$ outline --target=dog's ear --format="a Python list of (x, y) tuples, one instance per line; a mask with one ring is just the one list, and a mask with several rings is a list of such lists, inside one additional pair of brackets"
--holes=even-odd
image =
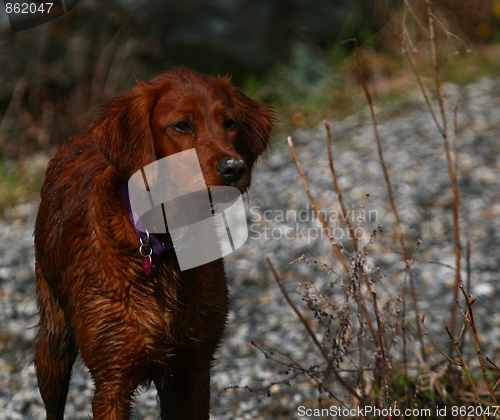
[(156, 160), (156, 154), (151, 126), (151, 115), (156, 99), (155, 90), (145, 83), (138, 81), (138, 86), (113, 99), (104, 109), (102, 115), (93, 123), (92, 136), (98, 149), (117, 170), (123, 177), (128, 179), (131, 175), (141, 168)]
[(239, 91), (235, 90), (233, 97), (233, 105), (235, 108), (237, 122), (239, 131), (235, 147), (238, 152), (242, 157), (251, 169), (256, 160), (268, 147), (273, 126), (274, 118), (271, 108), (266, 106), (251, 99)]

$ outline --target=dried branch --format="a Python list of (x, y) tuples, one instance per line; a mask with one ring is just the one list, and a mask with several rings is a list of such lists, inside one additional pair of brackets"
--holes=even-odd
[(293, 301), (291, 299), (286, 290), (280, 277), (269, 258), (266, 255), (266, 260), (272, 272), (274, 279), (288, 304), (293, 310), (306, 329), (309, 336), (327, 363), (328, 367), (327, 372), (331, 372), (343, 387), (344, 386), (354, 397), (356, 397), (359, 401), (360, 397), (357, 391), (349, 384), (342, 377), (329, 356), (325, 348), (318, 340), (315, 333), (311, 328), (309, 324), (304, 318)]
[[(401, 248), (406, 267), (408, 267), (408, 263), (410, 257), (405, 244), (398, 211), (387, 166), (385, 160), (380, 136), (378, 128), (378, 124), (373, 101), (363, 70), (365, 68), (364, 61), (358, 47), (355, 50), (355, 59), (356, 69), (361, 86), (366, 98), (369, 107), (379, 159), (383, 172), (392, 213), (394, 218), (396, 234)], [(408, 276), (413, 307), (418, 320), (419, 312), (416, 291), (411, 271), (407, 271)], [(417, 325), (417, 332), (419, 340), (421, 344), (422, 354), (423, 359), (425, 360), (425, 348), (423, 344), (423, 337), (419, 322)], [(357, 44), (357, 40), (348, 40), (353, 41)]]
[(338, 181), (338, 177), (335, 170), (332, 147), (332, 137), (330, 124), (325, 120), (324, 123), (327, 133), (327, 144), (328, 152), (329, 164), (333, 179), (338, 201), (341, 207), (342, 215), (345, 221), (350, 233), (355, 250), (357, 251), (359, 247), (358, 245), (358, 241), (351, 223), (350, 223), (348, 215), (348, 211), (344, 201), (342, 192)]
[[(421, 322), (425, 333), (435, 348), (451, 363), (455, 365), (460, 367), (463, 371), (472, 388), (478, 403), (482, 408), (483, 405), (480, 396), (471, 374), (462, 356), (459, 346), (459, 342), (455, 340), (450, 331), (446, 325), (446, 330), (457, 353), (458, 361), (446, 353), (437, 343), (430, 334), (427, 329), (425, 325), (425, 317), (422, 317)], [(482, 410), (484, 420), (486, 420), (484, 410)]]
[(492, 398), (495, 405), (498, 405), (494, 390), (488, 375), (487, 374), (484, 362), (476, 327), (472, 306), (477, 299), (478, 298), (472, 298), (471, 294), (466, 292), (466, 291), (462, 284), (460, 284), (460, 289), (466, 301), (469, 316), (465, 318), (472, 330), (478, 358), (479, 362), (483, 375), (485, 381), (488, 387), (489, 392)]
[(345, 259), (339, 246), (334, 240), (329, 227), (320, 211), (318, 206), (310, 191), (309, 186), (304, 173), (296, 152), (293, 143), (292, 138), (288, 137), (287, 141), (295, 164), (303, 185), (305, 191), (312, 205), (316, 215), (321, 224), (323, 229), (329, 238), (333, 249), (336, 255), (342, 264), (345, 272), (347, 275), (349, 272), (349, 266)]
[(391, 400), (389, 390), (388, 365), (388, 361), (386, 353), (385, 348), (383, 337), (383, 332), (382, 325), (379, 313), (377, 301), (377, 291), (372, 291), (374, 311), (377, 324), (378, 338), (379, 347), (382, 360), (382, 373), (384, 384), (385, 395), (386, 399), (387, 407), (391, 407)]

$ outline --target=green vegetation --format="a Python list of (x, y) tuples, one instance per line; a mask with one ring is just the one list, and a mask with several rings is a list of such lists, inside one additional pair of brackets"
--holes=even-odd
[[(287, 131), (296, 128), (317, 126), (323, 119), (342, 118), (367, 106), (353, 70), (352, 52), (344, 49), (341, 56), (336, 49), (329, 54), (318, 54), (302, 45), (298, 45), (295, 50), (294, 57), (291, 65), (278, 67), (260, 79), (252, 78), (247, 80), (244, 90), (258, 100), (265, 102), (275, 107), (283, 129)], [(399, 47), (397, 55), (379, 51), (369, 45), (360, 47), (368, 63), (368, 82), (378, 103), (387, 105), (392, 103), (405, 104), (418, 88)], [(447, 43), (439, 47), (444, 61), (440, 62), (442, 81), (464, 85), (485, 76), (495, 77), (500, 74), (500, 45), (495, 44), (471, 46), (469, 51), (464, 47), (460, 50), (454, 49)], [(432, 66), (428, 60), (427, 52), (424, 47), (412, 53), (417, 65), (417, 70), (424, 80), (432, 79)]]
[(29, 170), (21, 163), (12, 161), (0, 160), (0, 214), (7, 207), (12, 206), (22, 201), (29, 200), (37, 197), (43, 182), (44, 174), (43, 168), (35, 170)]
[[(358, 111), (367, 106), (360, 88), (358, 78), (354, 72), (353, 53), (357, 43), (366, 61), (364, 69), (367, 82), (376, 102), (387, 105), (395, 102), (399, 105), (405, 104), (418, 88), (413, 73), (417, 72), (425, 82), (432, 80), (434, 71), (426, 35), (418, 32), (423, 30), (415, 21), (399, 12), (385, 31), (377, 34), (368, 34), (357, 41), (343, 39), (341, 34), (330, 51), (321, 50), (301, 44), (296, 46), (290, 64), (277, 67), (261, 78), (249, 78), (244, 88), (252, 96), (275, 107), (283, 129), (287, 131), (299, 127), (314, 127), (324, 119), (341, 118)], [(445, 28), (446, 17), (436, 25), (436, 48), (438, 53), (441, 78), (443, 82), (451, 82), (464, 85), (484, 76), (497, 77), (500, 73), (500, 44), (496, 42), (475, 42), (464, 35), (464, 40)], [(403, 44), (412, 39), (405, 47), (415, 63), (415, 70), (411, 69), (405, 56)], [(425, 25), (425, 17), (419, 16), (419, 22)], [(493, 33), (489, 39), (494, 40), (500, 36)], [(402, 29), (400, 21), (404, 19), (407, 20)], [(461, 34), (460, 28), (455, 29)]]

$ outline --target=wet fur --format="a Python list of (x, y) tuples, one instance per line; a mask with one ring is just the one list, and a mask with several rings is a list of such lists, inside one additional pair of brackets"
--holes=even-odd
[[(111, 101), (92, 125), (66, 142), (48, 166), (35, 231), (36, 267), (40, 315), (35, 362), (39, 386), (49, 419), (62, 419), (73, 363), (79, 351), (95, 383), (95, 392), (92, 405), (94, 419), (129, 419), (133, 393), (140, 384), (152, 380), (158, 391), (162, 419), (205, 419), (209, 417), (210, 373), (212, 358), (224, 331), (228, 309), (228, 293), (222, 259), (185, 271), (180, 271), (174, 253), (153, 260), (152, 273), (147, 277), (141, 267), (142, 258), (138, 251), (139, 242), (122, 199), (120, 187), (137, 170), (158, 159), (194, 147), (197, 152), (207, 186), (228, 184), (216, 170), (217, 162), (226, 157), (243, 159), (246, 165), (246, 173), (235, 185), (242, 193), (249, 187), (252, 167), (256, 159), (267, 147), (272, 126), (272, 117), (268, 109), (237, 91), (227, 79), (205, 76), (187, 69), (162, 74), (148, 83), (139, 82), (136, 87)], [(188, 136), (171, 129), (177, 120), (191, 120), (195, 129)], [(235, 130), (227, 130), (223, 120), (229, 116), (237, 123)]]

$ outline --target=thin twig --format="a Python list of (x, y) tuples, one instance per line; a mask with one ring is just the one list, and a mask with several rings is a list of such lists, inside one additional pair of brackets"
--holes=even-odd
[(462, 367), (462, 366), (461, 362), (454, 359), (441, 349), (441, 348), (430, 334), (427, 329), (425, 325), (425, 314), (420, 320), (420, 322), (424, 330), (425, 335), (427, 336), (433, 345), (442, 355), (444, 357), (451, 363), (458, 366)]
[(444, 102), (444, 97), (442, 91), (440, 72), (440, 68), (437, 54), (436, 37), (435, 33), (434, 24), (435, 19), (432, 10), (431, 0), (427, 0), (427, 12), (429, 32), (429, 36), (431, 51), (431, 56), (433, 67), (433, 73), (437, 99), (439, 108), (441, 115), (442, 133), (444, 137), (447, 137), (448, 130), (447, 125), (446, 109)]
[[(352, 239), (352, 243), (355, 249), (356, 253), (359, 253), (359, 248), (358, 241), (353, 228), (349, 220), (347, 208), (344, 201), (342, 192), (335, 169), (332, 148), (332, 139), (331, 128), (328, 122), (324, 120), (324, 124), (327, 132), (327, 146), (328, 150), (329, 164), (338, 200), (340, 204), (343, 218), (346, 222), (348, 228)], [(369, 315), (362, 299), (358, 299), (357, 302), (363, 315), (375, 340), (375, 333), (371, 324)], [(364, 269), (363, 264), (360, 264), (361, 274), (366, 287), (372, 299), (373, 299), (372, 290), (370, 286), (370, 281)]]
[[(470, 295), (471, 291), (471, 260), (470, 262), (471, 254), (471, 244), (469, 239), (466, 244), (466, 291), (467, 295)], [(464, 332), (464, 336), (462, 342), (462, 348), (463, 350), (466, 346), (467, 341), (466, 338), (466, 332)], [(467, 320), (466, 316), (464, 318)], [(461, 312), (463, 312), (462, 309)]]
[[(315, 366), (304, 368), (289, 355), (285, 354), (274, 348), (266, 350), (263, 345), (251, 340), (251, 344), (258, 349), (268, 358), (272, 360), (276, 363), (284, 367), (288, 370), (293, 370), (296, 377), (299, 373), (305, 375), (308, 377), (318, 385), (318, 390), (321, 392), (325, 392), (331, 398), (338, 402), (340, 405), (345, 406), (345, 403), (335, 396), (332, 391), (325, 386), (323, 382), (320, 381), (318, 375), (314, 370)], [(271, 382), (267, 388), (268, 393), (271, 386), (275, 384), (287, 383), (289, 385), (290, 380), (295, 378), (291, 377), (283, 381)], [(287, 358), (290, 362), (286, 362), (274, 357), (274, 353), (277, 353), (281, 356)], [(227, 387), (224, 389), (230, 389), (241, 388), (237, 386), (235, 387)], [(245, 389), (249, 389), (246, 386)]]
[(358, 248), (358, 241), (353, 228), (349, 220), (347, 208), (344, 201), (342, 191), (339, 184), (334, 164), (333, 153), (332, 148), (333, 146), (331, 130), (330, 124), (325, 120), (324, 123), (327, 133), (327, 143), (329, 164), (332, 175), (337, 196), (341, 209), (344, 222), (345, 221), (350, 233), (354, 247), (357, 252)]
[[(365, 68), (364, 61), (358, 47), (355, 50), (355, 57), (356, 69), (361, 86), (366, 98), (369, 107), (379, 159), (385, 179), (390, 205), (394, 220), (396, 235), (399, 241), (406, 268), (408, 268), (408, 263), (410, 257), (405, 244), (401, 224), (397, 207), (387, 166), (385, 160), (378, 127), (378, 123), (374, 107), (373, 101), (363, 70)], [(419, 318), (419, 312), (415, 287), (411, 271), (407, 271), (409, 279), (410, 290), (413, 306), (417, 319)], [(423, 359), (425, 360), (425, 350), (421, 328), (419, 323), (417, 323), (417, 332), (419, 340), (421, 344), (422, 354)], [(350, 42), (354, 41), (357, 47), (357, 39), (345, 41)]]
[[(334, 240), (329, 227), (320, 211), (318, 206), (310, 191), (308, 183), (298, 157), (291, 137), (288, 137), (288, 144), (290, 148), (293, 159), (305, 190), (316, 214), (325, 232), (330, 239), (332, 248), (342, 264), (344, 271), (348, 278), (351, 278), (350, 267), (346, 261), (340, 247)], [(374, 339), (376, 335), (368, 313), (363, 305), (362, 311), (368, 326)]]
[(417, 83), (420, 89), (426, 103), (426, 105), (434, 122), (440, 133), (442, 133), (443, 129), (440, 122), (438, 120), (426, 89), (415, 65), (408, 52), (406, 48), (403, 48), (403, 50), (413, 73), (417, 79)]
[(405, 261), (410, 258), (405, 245), (399, 215), (396, 204), (388, 169), (385, 160), (378, 127), (378, 123), (374, 107), (373, 99), (367, 83), (363, 73), (364, 66), (361, 54), (357, 48), (355, 53), (356, 61), (356, 67), (361, 85), (368, 103), (376, 142), (379, 159), (383, 172), (387, 188), (391, 208), (395, 221), (396, 234), (398, 238)]
[[(443, 140), (450, 179), (452, 185), (453, 201), (454, 245), (455, 243), (455, 274), (454, 297), (455, 303), (458, 299), (459, 291), (462, 282), (461, 277), (461, 243), (459, 217), (459, 193), (457, 180), (458, 176), (458, 143), (457, 138), (458, 128), (457, 107), (455, 107), (454, 114), (454, 157), (452, 158), (448, 141), (447, 132), (443, 136)], [(456, 320), (456, 306), (453, 304), (450, 323), (452, 333), (454, 332)], [(439, 101), (444, 103), (444, 100), (438, 96)]]
[[(448, 127), (444, 97), (442, 90), (440, 70), (436, 44), (436, 38), (434, 26), (435, 18), (432, 9), (431, 1), (426, 1), (427, 6), (428, 34), (431, 51), (431, 57), (433, 68), (433, 72), (434, 86), (440, 114), (440, 122), (435, 111), (415, 65), (408, 52), (405, 44), (403, 44), (403, 49), (425, 100), (429, 112), (438, 130), (442, 137), (450, 179), (452, 184), (453, 202), (454, 238), (455, 248), (455, 274), (454, 297), (453, 302), (458, 301), (459, 287), (461, 280), (461, 252), (460, 237), (459, 214), (459, 195), (457, 183), (458, 163), (458, 150), (456, 136), (454, 143), (454, 149), (455, 159), (452, 158), (448, 141)], [(457, 306), (453, 304), (451, 310), (450, 328), (453, 336), (455, 331)], [(457, 107), (455, 107), (455, 136), (458, 131), (457, 114)], [(453, 347), (450, 343), (450, 352), (453, 352)]]
[(424, 34), (428, 35), (428, 30), (425, 25), (426, 24), (422, 23), (417, 14), (413, 9), (410, 4), (408, 0), (404, 0), (405, 6), (404, 10), (403, 23), (403, 27), (405, 31), (403, 31), (407, 33), (406, 26), (406, 13), (409, 9), (413, 17), (417, 23), (419, 27)]
[[(434, 25), (435, 18), (433, 14), (431, 1), (427, 0), (427, 12), (429, 32), (429, 39), (431, 50), (431, 56), (433, 67), (434, 82), (437, 100), (441, 116), (441, 124), (437, 123), (437, 118), (433, 117), (437, 127), (441, 134), (443, 141), (450, 179), (452, 184), (453, 200), (454, 241), (455, 245), (455, 274), (454, 297), (453, 302), (458, 301), (459, 289), (461, 282), (461, 251), (460, 238), (459, 215), (459, 194), (457, 184), (457, 161), (454, 166), (448, 142), (448, 129), (446, 111), (441, 82), (440, 67), (437, 53), (436, 40)], [(454, 335), (456, 320), (456, 305), (452, 304), (450, 326), (452, 335)], [(455, 116), (455, 132), (458, 132), (457, 119)], [(453, 348), (450, 344), (450, 353)], [(455, 115), (458, 113), (455, 107)], [(457, 147), (455, 147), (455, 153), (457, 153)]]
[(347, 275), (349, 272), (349, 266), (346, 261), (339, 246), (334, 240), (329, 227), (320, 211), (318, 206), (310, 191), (310, 189), (301, 165), (294, 147), (293, 142), (291, 137), (288, 137), (287, 141), (295, 164), (303, 185), (305, 191), (312, 205), (316, 215), (321, 224), (323, 229), (327, 235), (330, 239), (332, 247), (335, 253), (342, 264), (345, 272)]
[(324, 358), (328, 365), (328, 371), (333, 373), (338, 381), (355, 397), (359, 399), (359, 394), (354, 388), (344, 380), (335, 366), (324, 346), (317, 339), (316, 335), (302, 315), (295, 304), (291, 299), (286, 290), (280, 277), (269, 258), (266, 256), (266, 261), (270, 268), (274, 278), (282, 294), (287, 302), (306, 329), (309, 336)]
[[(479, 406), (482, 408), (483, 404), (476, 386), (471, 374), (463, 358), (461, 351), (459, 347), (459, 342), (455, 339), (447, 325), (445, 328), (457, 353), (458, 359), (457, 363), (462, 369), (472, 388)], [(486, 415), (483, 410), (481, 410), (483, 419), (486, 420)]]
[[(425, 325), (425, 317), (422, 317), (420, 321), (424, 330), (425, 334), (429, 339), (434, 346), (449, 362), (455, 365), (460, 367), (463, 371), (472, 388), (478, 403), (482, 408), (482, 402), (475, 384), (471, 374), (466, 364), (463, 359), (458, 343), (453, 337), (448, 327), (445, 328), (449, 336), (458, 356), (458, 360), (456, 360), (449, 355), (445, 353), (442, 349), (433, 338), (428, 331)], [(482, 410), (484, 420), (486, 420), (484, 410)]]
[(480, 345), (473, 313), (472, 306), (477, 299), (478, 298), (472, 298), (470, 294), (466, 292), (462, 284), (461, 283), (460, 288), (466, 301), (468, 309), (469, 317), (470, 318), (466, 318), (472, 330), (477, 353), (477, 355), (484, 379), (488, 387), (491, 396), (495, 405), (498, 405), (494, 390), (486, 370)]
[(299, 310), (288, 294), (279, 275), (275, 269), (273, 265), (268, 256), (264, 257), (270, 268), (274, 278), (282, 293), (286, 300), (306, 329), (310, 337), (315, 345), (320, 351), (325, 360), (329, 362), (329, 356), (326, 350), (322, 344), (318, 340), (315, 333), (312, 330), (308, 322), (304, 318)]
[(382, 361), (382, 372), (384, 383), (384, 387), (387, 407), (391, 407), (391, 400), (389, 390), (388, 365), (388, 362), (383, 339), (383, 333), (381, 321), (380, 316), (378, 309), (377, 298), (377, 291), (372, 291), (374, 311), (377, 324), (378, 339), (379, 345)]

